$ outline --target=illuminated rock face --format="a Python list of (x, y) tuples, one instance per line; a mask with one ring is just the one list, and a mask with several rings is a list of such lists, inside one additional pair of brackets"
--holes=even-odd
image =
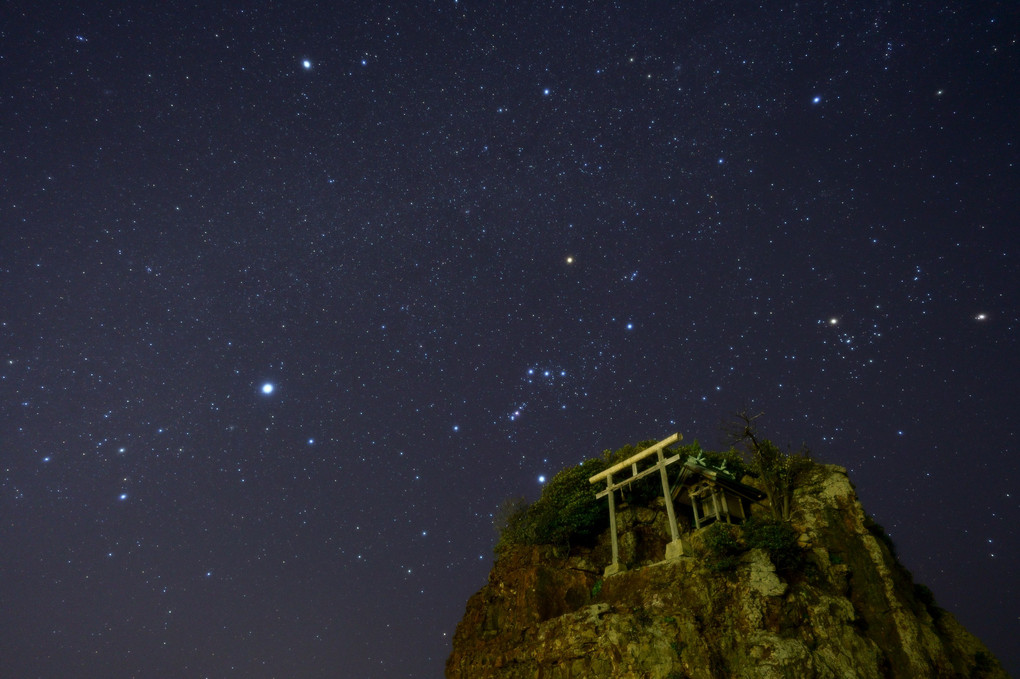
[(797, 537), (798, 566), (778, 571), (768, 552), (749, 548), (724, 568), (706, 544), (706, 528), (686, 533), (693, 556), (662, 562), (670, 534), (664, 511), (645, 507), (622, 508), (619, 515), (621, 573), (603, 578), (603, 570), (611, 558), (606, 534), (593, 545), (572, 548), (518, 547), (503, 552), (490, 574), (488, 584), (472, 597), (456, 632), (446, 670), (447, 679), (588, 679), (769, 678), (1008, 677), (987, 649), (949, 614), (938, 609), (898, 563), (878, 528), (869, 522), (842, 467), (817, 466), (795, 494), (793, 524)]

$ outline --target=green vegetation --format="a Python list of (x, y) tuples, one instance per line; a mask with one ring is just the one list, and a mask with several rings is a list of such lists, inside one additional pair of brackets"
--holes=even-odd
[(705, 542), (710, 558), (708, 565), (709, 569), (717, 572), (730, 571), (738, 565), (741, 555), (748, 550), (756, 548), (764, 550), (779, 572), (795, 572), (801, 570), (804, 563), (803, 552), (798, 544), (796, 533), (788, 523), (773, 519), (753, 517), (740, 526), (731, 525), (717, 522), (708, 528), (705, 533)]
[[(545, 544), (568, 545), (573, 542), (586, 541), (608, 528), (608, 516), (605, 498), (596, 499), (595, 493), (603, 489), (588, 483), (590, 477), (619, 462), (625, 460), (652, 445), (656, 441), (645, 441), (627, 445), (615, 451), (605, 450), (600, 457), (589, 459), (577, 466), (562, 470), (545, 485), (541, 497), (530, 505), (522, 497), (505, 500), (496, 512), (494, 524), (500, 536), (496, 546), (497, 553), (512, 545), (528, 545)], [(621, 502), (646, 506), (663, 494), (659, 475), (651, 474), (618, 491)], [(691, 455), (719, 456), (720, 460), (730, 459), (731, 455), (704, 453), (696, 442), (692, 444), (664, 451), (669, 456), (680, 453), (683, 459)], [(655, 457), (638, 463), (639, 471), (655, 464)], [(620, 479), (626, 478), (631, 472), (620, 472)]]
[[(676, 445), (663, 451), (666, 458), (680, 455), (680, 460), (694, 459), (703, 465), (720, 471), (738, 481), (751, 471), (740, 452), (734, 449), (718, 452), (704, 450), (696, 440), (689, 444)], [(651, 474), (618, 491), (623, 501), (631, 504), (646, 506), (663, 495), (660, 477), (655, 474)], [(650, 440), (624, 446), (616, 451), (604, 450), (601, 456), (607, 468), (627, 459), (653, 445), (657, 442)], [(656, 456), (650, 456), (637, 464), (639, 472), (656, 465)], [(620, 473), (614, 480), (626, 479), (630, 471)], [(678, 467), (671, 467), (670, 476), (674, 478), (678, 471)]]
[(751, 457), (750, 467), (753, 474), (759, 478), (769, 501), (772, 513), (774, 518), (788, 521), (791, 515), (793, 491), (803, 475), (813, 464), (809, 450), (804, 446), (799, 453), (784, 453), (778, 446), (768, 439), (761, 438), (756, 429), (755, 420), (761, 415), (751, 416), (744, 412), (737, 414), (737, 425), (733, 433), (733, 438), (744, 443), (747, 447)]
[(711, 558), (708, 564), (710, 570), (720, 572), (732, 570), (738, 565), (740, 556), (746, 549), (740, 540), (740, 531), (737, 526), (716, 522), (705, 531), (705, 543)]
[[(648, 505), (653, 499), (662, 495), (661, 481), (657, 475), (651, 474), (629, 485), (618, 492), (622, 502), (637, 505)], [(604, 468), (608, 468), (633, 456), (657, 442), (649, 440), (626, 445), (615, 451), (604, 450), (601, 457), (605, 464)], [(653, 455), (638, 463), (639, 472), (655, 464), (656, 459)], [(627, 470), (614, 475), (614, 481), (619, 481), (627, 478), (631, 472)], [(606, 485), (603, 481), (597, 490), (601, 491)], [(604, 512), (606, 500), (602, 498), (601, 503)], [(671, 451), (664, 451), (669, 455)]]
[[(606, 450), (598, 457), (587, 460), (577, 466), (562, 470), (546, 484), (539, 499), (530, 504), (521, 497), (506, 500), (496, 512), (494, 524), (500, 535), (495, 550), (499, 552), (510, 546), (547, 544), (567, 546), (573, 543), (589, 541), (609, 527), (605, 499), (594, 496), (600, 490), (589, 483), (588, 478), (653, 445), (656, 441), (643, 441), (614, 451)], [(738, 438), (748, 443), (752, 462), (747, 462), (738, 450), (732, 448), (721, 452), (705, 451), (697, 441), (664, 450), (665, 456), (679, 455), (682, 460), (692, 459), (738, 481), (748, 474), (762, 478), (776, 519), (789, 519), (793, 489), (801, 474), (811, 463), (806, 454), (792, 455), (781, 452), (771, 441), (759, 438), (752, 427), (753, 418), (745, 417), (745, 426)], [(650, 474), (617, 491), (620, 504), (648, 506), (663, 494), (659, 474)], [(651, 456), (637, 463), (639, 473), (654, 465), (657, 458)], [(667, 470), (673, 481), (679, 472), (677, 465)], [(615, 481), (629, 478), (631, 471), (621, 471)], [(774, 542), (778, 537), (774, 535), (768, 538)]]
[(772, 519), (753, 517), (742, 525), (745, 542), (749, 548), (759, 548), (764, 550), (769, 556), (778, 571), (792, 572), (800, 569), (803, 564), (803, 551), (799, 546), (796, 533), (789, 523)]
[(569, 545), (571, 541), (586, 540), (603, 531), (609, 524), (604, 500), (596, 499), (594, 489), (587, 479), (606, 468), (606, 461), (600, 458), (594, 458), (586, 461), (580, 465), (563, 470), (547, 483), (540, 498), (530, 505), (520, 500), (506, 501), (497, 512), (495, 524), (501, 535), (496, 546), (497, 552), (515, 544), (542, 544)]

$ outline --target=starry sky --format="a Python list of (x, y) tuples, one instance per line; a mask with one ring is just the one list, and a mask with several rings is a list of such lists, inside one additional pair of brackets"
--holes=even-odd
[(761, 412), (764, 434), (849, 469), (865, 507), (895, 540), (904, 565), (1018, 674), (1018, 444), (1018, 9), (1011, 2), (767, 2), (499, 3), (439, 0), (401, 3), (9, 3), (0, 26), (0, 660), (8, 677), (439, 677), (467, 598), (484, 584), (492, 560), (494, 508), (507, 496), (537, 497), (544, 477), (608, 449), (677, 432), (710, 448), (724, 446), (723, 423), (738, 409)]

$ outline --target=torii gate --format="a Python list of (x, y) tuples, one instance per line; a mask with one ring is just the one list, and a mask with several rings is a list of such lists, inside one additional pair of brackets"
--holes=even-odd
[[(666, 471), (666, 466), (680, 460), (680, 454), (664, 459), (663, 449), (683, 438), (678, 432), (627, 459), (591, 477), (588, 482), (594, 484), (605, 478), (607, 483), (606, 489), (596, 494), (596, 498), (608, 496), (612, 545), (612, 564), (606, 567), (604, 575), (608, 576), (620, 572), (618, 540), (616, 524), (614, 491), (656, 471), (660, 472), (661, 483), (671, 531), (672, 541), (667, 545), (665, 559), (670, 560), (676, 559), (684, 554), (685, 548), (678, 529), (673, 503)], [(653, 454), (657, 454), (657, 464), (638, 473), (637, 462)], [(624, 480), (614, 484), (612, 475), (628, 467), (631, 467), (632, 476)]]

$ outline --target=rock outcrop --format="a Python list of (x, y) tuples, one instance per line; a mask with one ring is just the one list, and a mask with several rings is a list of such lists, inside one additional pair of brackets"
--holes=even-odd
[(793, 678), (1007, 677), (987, 648), (933, 602), (927, 589), (916, 585), (895, 558), (890, 542), (865, 514), (844, 469), (818, 465), (795, 492), (792, 525), (797, 535), (798, 566), (777, 568), (769, 551), (748, 548), (723, 568), (706, 542), (708, 528), (687, 532), (691, 554), (672, 561), (662, 561), (669, 534), (664, 511), (653, 507), (626, 507), (619, 512), (620, 559), (627, 569), (608, 578), (601, 575), (610, 558), (608, 534), (586, 547), (519, 546), (505, 550), (496, 561), (487, 585), (469, 600), (465, 616), (457, 628), (446, 670), (447, 679), (626, 679)]

